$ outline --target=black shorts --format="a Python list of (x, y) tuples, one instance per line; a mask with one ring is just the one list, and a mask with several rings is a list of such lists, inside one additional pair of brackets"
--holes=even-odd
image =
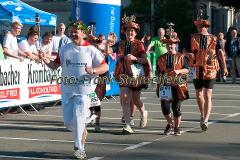
[(215, 83), (215, 79), (206, 80), (200, 79), (194, 79), (193, 81), (195, 89), (200, 89), (204, 88), (209, 89), (213, 89)]

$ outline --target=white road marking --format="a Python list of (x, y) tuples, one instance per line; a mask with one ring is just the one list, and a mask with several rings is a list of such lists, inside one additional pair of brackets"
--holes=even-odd
[[(32, 141), (47, 142), (51, 142), (66, 143), (73, 143), (74, 141), (65, 140), (61, 140), (47, 139), (40, 139), (28, 138), (12, 137), (0, 137), (1, 140), (11, 140), (26, 141)], [(135, 144), (130, 144), (116, 143), (100, 142), (85, 142), (88, 144), (106, 145), (122, 146), (130, 146)]]
[(4, 155), (0, 155), (1, 158), (10, 158), (19, 159), (23, 159), (38, 160), (71, 160), (69, 159), (59, 159), (53, 158), (55, 159), (43, 158), (30, 157), (20, 156), (12, 156)]
[[(142, 142), (138, 144), (136, 144), (132, 146), (127, 147), (122, 150), (116, 153), (118, 153), (123, 152), (127, 150), (139, 148), (153, 143), (153, 142), (160, 141), (169, 137), (173, 136), (175, 135), (166, 135), (168, 136), (161, 137), (156, 139), (151, 142)], [(235, 113), (230, 115), (229, 115), (225, 117), (215, 121), (213, 121), (209, 123), (210, 125), (218, 122), (225, 119), (235, 117), (239, 115), (240, 115), (240, 113)], [(181, 132), (182, 134), (198, 128), (200, 127), (198, 126), (196, 127), (195, 127), (185, 130)], [(104, 157), (100, 158), (103, 159)], [(106, 157), (108, 156), (104, 156)]]
[(123, 150), (131, 150), (142, 147), (143, 146), (147, 145), (153, 142), (144, 142), (134, 145), (128, 147)]
[(89, 160), (99, 160), (105, 158), (103, 157), (95, 157), (88, 159)]
[[(213, 108), (240, 108), (240, 106), (232, 106), (228, 105), (230, 106), (226, 105), (226, 106), (213, 105)], [(159, 103), (145, 103), (144, 101), (145, 106), (146, 105), (161, 106), (161, 104)], [(118, 102), (112, 102), (108, 101), (110, 102), (101, 102), (104, 104), (121, 104)], [(181, 105), (184, 107), (185, 106), (190, 106), (195, 107), (199, 105), (194, 104), (188, 105), (186, 104)], [(238, 100), (221, 100), (224, 101), (240, 101), (240, 99)], [(190, 99), (187, 101), (192, 100), (196, 101), (196, 99)]]
[[(226, 88), (228, 89), (215, 89), (214, 87), (213, 92), (217, 93), (215, 92), (240, 92), (240, 88), (238, 89), (235, 88), (237, 87), (232, 87), (235, 89), (229, 89), (229, 87)], [(142, 93), (144, 94), (145, 93), (157, 93), (154, 91), (143, 91)], [(189, 93), (195, 93), (195, 89), (189, 89), (189, 91), (192, 91)]]

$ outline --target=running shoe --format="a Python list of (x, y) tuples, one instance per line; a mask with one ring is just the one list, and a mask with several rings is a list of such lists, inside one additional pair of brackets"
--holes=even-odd
[(130, 125), (133, 126), (135, 125), (133, 117), (130, 117)]
[(129, 126), (125, 126), (124, 128), (123, 126), (122, 134), (127, 135), (125, 134), (130, 134), (134, 133), (133, 129)]
[(207, 131), (208, 129), (208, 123), (206, 122), (204, 122), (201, 126), (202, 131)]
[(123, 116), (121, 119), (122, 124), (123, 123), (125, 123), (125, 120)]
[(73, 155), (73, 158), (76, 159), (81, 159), (82, 160), (86, 158), (87, 157), (85, 151), (76, 150)]
[(168, 124), (165, 129), (164, 132), (165, 135), (170, 135), (172, 128), (173, 127), (169, 124)]
[(174, 129), (174, 135), (176, 136), (180, 136), (181, 135), (181, 131), (180, 128), (176, 127)]
[(95, 124), (95, 132), (100, 132), (101, 130), (101, 128), (99, 124)]

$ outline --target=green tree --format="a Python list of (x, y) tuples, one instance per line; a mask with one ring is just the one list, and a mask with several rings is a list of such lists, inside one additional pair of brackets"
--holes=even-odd
[[(195, 27), (193, 23), (194, 18), (196, 17), (195, 14), (196, 12), (195, 5), (194, 1), (190, 0), (154, 0), (154, 15), (153, 19), (154, 27), (154, 32), (156, 36), (157, 34), (157, 28), (162, 27), (166, 28), (167, 26), (167, 22), (172, 22), (175, 24), (174, 28), (182, 42), (186, 41), (185, 40), (190, 34), (195, 32)], [(141, 18), (137, 18), (142, 22), (150, 22), (151, 18), (151, 0), (132, 0), (132, 2), (130, 6), (126, 8), (123, 8), (123, 12), (129, 13), (130, 14), (134, 14), (138, 17), (142, 17)]]
[(223, 6), (227, 6), (232, 7), (237, 11), (239, 11), (240, 9), (240, 0), (216, 0)]

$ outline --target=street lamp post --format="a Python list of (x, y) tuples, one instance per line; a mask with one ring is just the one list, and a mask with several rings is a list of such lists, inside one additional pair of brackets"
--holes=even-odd
[(38, 34), (40, 37), (40, 18), (38, 13), (36, 13), (35, 19), (35, 23), (36, 27), (35, 25), (37, 32), (38, 30)]

